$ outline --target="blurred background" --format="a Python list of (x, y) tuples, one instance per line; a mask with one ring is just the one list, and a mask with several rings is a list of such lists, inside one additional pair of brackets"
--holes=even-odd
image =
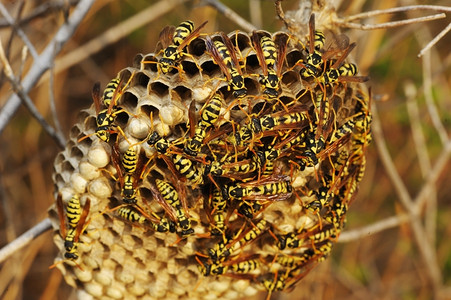
[[(367, 169), (357, 197), (349, 210), (347, 225), (330, 258), (322, 263), (300, 282), (292, 293), (274, 293), (271, 299), (451, 299), (451, 215), (449, 157), (451, 146), (449, 135), (451, 124), (451, 34), (446, 35), (421, 57), (417, 57), (423, 47), (451, 23), (451, 7), (447, 7), (446, 18), (398, 27), (369, 30), (340, 28), (358, 45), (352, 55), (362, 75), (369, 75), (373, 108), (378, 111), (373, 130), (375, 142), (367, 149)], [(131, 65), (136, 54), (153, 52), (162, 28), (189, 19), (198, 24), (209, 20), (202, 32), (245, 30), (237, 18), (219, 10), (218, 2), (177, 0), (167, 1), (115, 1), (99, 0), (94, 3), (76, 30), (53, 62), (52, 72), (47, 71), (28, 94), (39, 112), (54, 127), (56, 113), (63, 135), (67, 137), (79, 111), (92, 104), (91, 91), (93, 84), (99, 80), (104, 87), (122, 68)], [(54, 156), (62, 149), (22, 104), (10, 119), (0, 119), (0, 150), (0, 248), (45, 218), (49, 206), (54, 202), (52, 176)], [(18, 28), (26, 35), (38, 54), (42, 52), (80, 1), (12, 1), (4, 0), (0, 17), (0, 40), (16, 79), (24, 79), (34, 62), (31, 51), (25, 52)], [(66, 285), (59, 271), (49, 269), (57, 252), (49, 230), (0, 264), (0, 299), (74, 299), (72, 288)], [(278, 18), (272, 0), (224, 0), (223, 4), (255, 27), (273, 32), (282, 29), (284, 25)], [(332, 1), (336, 6), (336, 18), (342, 19), (363, 12), (419, 4), (418, 1), (359, 0), (355, 1)], [(351, 21), (376, 24), (437, 14), (441, 11), (423, 9)], [(14, 92), (3, 71), (0, 75), (0, 107), (4, 106)], [(285, 12), (299, 9), (299, 0), (283, 0), (282, 5)], [(421, 4), (445, 5), (448, 1), (421, 1)], [(267, 294), (261, 293), (253, 299), (265, 299)], [(4, 9), (15, 23), (12, 27)]]

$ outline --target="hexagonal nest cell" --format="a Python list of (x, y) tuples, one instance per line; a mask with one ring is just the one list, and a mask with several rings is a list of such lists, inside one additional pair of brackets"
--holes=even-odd
[(136, 56), (133, 67), (124, 68), (101, 94), (97, 85), (93, 90), (95, 105), (81, 112), (79, 120), (72, 129), (69, 144), (55, 159), (56, 204), (49, 210), (54, 229), (54, 240), (61, 252), (54, 265), (62, 271), (67, 282), (78, 289), (79, 293), (97, 298), (158, 299), (231, 299), (255, 294), (258, 290), (277, 291), (291, 287), (329, 254), (345, 222), (347, 210), (354, 198), (364, 171), (366, 147), (371, 140), (370, 127), (369, 98), (360, 83), (366, 79), (356, 75), (356, 65), (344, 62), (350, 46), (334, 49), (321, 47), (321, 31), (315, 31), (315, 42), (304, 39), (302, 44), (288, 33), (259, 31), (249, 34), (242, 32), (191, 35), (180, 26), (173, 33), (173, 41), (158, 52)]

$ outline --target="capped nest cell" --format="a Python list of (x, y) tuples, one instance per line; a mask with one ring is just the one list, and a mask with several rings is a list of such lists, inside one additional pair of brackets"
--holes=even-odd
[(270, 33), (265, 31), (201, 34), (202, 25), (194, 30), (192, 22), (185, 22), (175, 29), (169, 26), (163, 30), (161, 42), (154, 53), (136, 56), (133, 66), (121, 70), (101, 94), (98, 84), (93, 87), (94, 105), (80, 113), (65, 150), (58, 154), (55, 163), (56, 204), (49, 210), (54, 229), (54, 240), (61, 252), (54, 265), (62, 271), (68, 284), (77, 288), (80, 296), (105, 299), (234, 299), (255, 294), (258, 290), (280, 291), (291, 287), (328, 256), (345, 223), (346, 212), (354, 197), (365, 166), (365, 149), (371, 139), (370, 128), (369, 98), (360, 83), (367, 78), (356, 75), (358, 67), (344, 61), (355, 44), (325, 46), (327, 39), (321, 31), (315, 30), (311, 21), (311, 37), (300, 40), (284, 32)]

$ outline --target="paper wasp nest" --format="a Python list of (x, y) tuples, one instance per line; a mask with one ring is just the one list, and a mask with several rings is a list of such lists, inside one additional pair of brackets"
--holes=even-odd
[[(370, 139), (369, 99), (357, 82), (365, 79), (355, 75), (354, 65), (343, 62), (353, 45), (334, 50), (324, 49), (324, 37), (320, 31), (314, 32), (314, 42), (307, 37), (302, 43), (285, 32), (271, 34), (262, 30), (252, 34), (237, 32), (226, 35), (217, 34), (188, 36), (192, 29), (186, 33), (175, 31), (173, 46), (181, 57), (166, 68), (162, 61), (167, 45), (155, 54), (137, 55), (132, 66), (120, 71), (117, 78), (103, 96), (94, 94), (98, 105), (81, 112), (77, 124), (72, 128), (68, 145), (56, 158), (54, 178), (59, 203), (49, 211), (55, 232), (54, 239), (61, 252), (55, 263), (69, 284), (77, 288), (80, 296), (107, 299), (234, 299), (255, 294), (259, 290), (271, 292), (290, 288), (329, 254), (344, 224), (346, 212), (363, 174), (365, 160), (364, 151)], [(102, 113), (115, 115), (106, 130), (111, 135), (108, 141), (101, 140), (95, 133)], [(175, 38), (180, 32), (185, 44), (179, 47)], [(68, 239), (75, 243), (74, 249), (68, 249)], [(113, 103), (108, 108), (104, 102), (109, 97)], [(270, 84), (272, 74), (279, 85)], [(131, 169), (127, 168), (127, 158), (131, 158)], [(321, 62), (314, 62), (315, 55), (319, 55)], [(67, 258), (68, 253), (75, 253), (75, 258)]]

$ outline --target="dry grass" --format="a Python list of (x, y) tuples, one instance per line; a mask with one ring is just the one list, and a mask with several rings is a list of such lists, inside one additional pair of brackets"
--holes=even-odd
[[(342, 22), (378, 24), (433, 15), (444, 12), (448, 15), (444, 19), (392, 28), (366, 31), (352, 29), (345, 32), (359, 44), (354, 53), (362, 74), (370, 74), (375, 120), (373, 129), (375, 141), (367, 151), (367, 170), (358, 195), (348, 214), (348, 224), (330, 258), (313, 271), (299, 284), (294, 293), (274, 295), (273, 299), (401, 299), (451, 298), (451, 249), (449, 221), (451, 217), (449, 175), (451, 144), (449, 134), (451, 123), (451, 47), (451, 35), (446, 35), (419, 58), (420, 51), (450, 23), (450, 8), (440, 11), (423, 9), (354, 20), (344, 18), (361, 12), (417, 4), (413, 1), (373, 1), (369, 0), (338, 8), (338, 16)], [(55, 110), (65, 137), (76, 118), (77, 112), (91, 104), (90, 91), (94, 82), (101, 81), (103, 86), (121, 69), (131, 64), (134, 54), (152, 52), (163, 27), (190, 18), (197, 24), (209, 19), (205, 32), (220, 30), (227, 32), (237, 29), (251, 30), (253, 25), (273, 31), (282, 27), (283, 23), (276, 19), (272, 1), (227, 1), (228, 6), (243, 18), (235, 23), (236, 16), (203, 4), (207, 2), (175, 1), (156, 2), (149, 11), (147, 1), (97, 1), (56, 59), (53, 72), (47, 72), (28, 94), (37, 109), (54, 128), (57, 123), (52, 112), (52, 99), (56, 106)], [(0, 160), (0, 246), (4, 246), (45, 218), (47, 209), (53, 201), (52, 166), (55, 155), (61, 149), (57, 141), (49, 135), (24, 106), (20, 106), (9, 121), (0, 112), (2, 156)], [(4, 299), (63, 299), (71, 296), (71, 289), (63, 282), (59, 271), (48, 269), (57, 253), (50, 232), (46, 232), (0, 264), (0, 297)], [(24, 57), (23, 44), (18, 27), (27, 36), (39, 56), (72, 10), (65, 5), (52, 4), (39, 14), (40, 1), (11, 1), (3, 4), (14, 20), (21, 20), (13, 31), (1, 18), (0, 39), (17, 82), (24, 79), (34, 62), (32, 50)], [(3, 107), (12, 94), (12, 86), (3, 73), (0, 78), (0, 103)], [(284, 0), (284, 10), (296, 9), (298, 1)], [(443, 1), (430, 1), (426, 4), (443, 5)], [(263, 293), (258, 299), (266, 298)]]

